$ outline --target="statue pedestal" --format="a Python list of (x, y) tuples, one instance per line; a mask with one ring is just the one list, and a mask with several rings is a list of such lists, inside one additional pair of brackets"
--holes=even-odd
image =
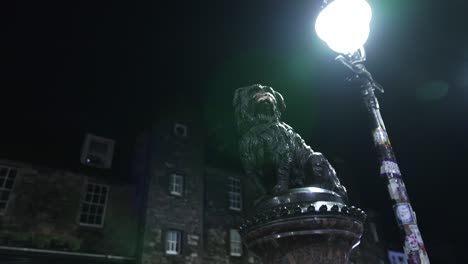
[(353, 248), (359, 244), (363, 229), (363, 224), (366, 216), (364, 212), (354, 207), (348, 208), (337, 194), (320, 188), (300, 188), (288, 190), (288, 192), (275, 197), (268, 198), (261, 201), (255, 206), (253, 214), (245, 220), (241, 227), (241, 232), (244, 244), (261, 259), (264, 264), (296, 264), (311, 263), (346, 264)]

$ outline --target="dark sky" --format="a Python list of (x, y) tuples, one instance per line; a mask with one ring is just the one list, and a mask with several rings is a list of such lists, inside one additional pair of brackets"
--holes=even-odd
[[(234, 167), (238, 162), (235, 129), (231, 101), (234, 88), (255, 83), (269, 85), (281, 92), (286, 100), (287, 110), (283, 117), (316, 150), (324, 153), (336, 168), (351, 193), (355, 192), (356, 205), (379, 211), (388, 241), (398, 241), (398, 234), (383, 180), (378, 178), (377, 156), (371, 142), (370, 123), (356, 87), (345, 82), (346, 70), (334, 60), (335, 55), (315, 35), (314, 22), (320, 4), (318, 0), (220, 1), (107, 1), (8, 1), (7, 7), (2, 7), (1, 102), (0, 157), (66, 168), (71, 160), (78, 160), (83, 133), (90, 132), (116, 139), (123, 154), (128, 152), (136, 135), (153, 120), (177, 109), (174, 99), (185, 104), (190, 111), (199, 111), (206, 117), (203, 124), (209, 137), (207, 154), (211, 164)], [(382, 111), (429, 253), (437, 264), (444, 254), (456, 255), (459, 263), (464, 263), (467, 229), (464, 221), (467, 182), (468, 144), (468, 4), (461, 0), (438, 1), (434, 0), (372, 0), (373, 14), (371, 34), (366, 45), (368, 53), (368, 68), (387, 91), (380, 98)]]

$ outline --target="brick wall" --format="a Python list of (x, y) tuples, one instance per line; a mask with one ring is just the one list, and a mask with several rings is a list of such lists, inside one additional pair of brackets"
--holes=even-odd
[[(142, 253), (142, 263), (146, 264), (175, 263), (202, 263), (203, 245), (202, 237), (203, 231), (203, 150), (199, 135), (193, 123), (179, 119), (161, 121), (152, 129), (151, 156), (149, 167), (149, 183)], [(166, 254), (165, 239), (168, 230), (176, 230), (181, 232), (181, 249), (179, 254), (173, 255)], [(183, 176), (183, 191), (181, 196), (170, 195), (170, 176), (174, 173)], [(186, 125), (188, 129), (187, 136), (182, 137), (175, 135), (173, 129), (176, 122)]]
[[(228, 186), (230, 177), (241, 179), (241, 175), (214, 168), (207, 168), (205, 175), (206, 188), (205, 197), (205, 259), (205, 263), (259, 263), (254, 256), (243, 247), (243, 251), (242, 256), (230, 256), (230, 236), (229, 238), (230, 229), (237, 229), (241, 223), (241, 219), (243, 214), (243, 210), (239, 211), (229, 209)], [(252, 201), (242, 200), (242, 209)]]
[(87, 228), (79, 225), (78, 220), (80, 208), (80, 203), (86, 182), (92, 178), (81, 174), (46, 168), (40, 168), (25, 164), (2, 160), (0, 165), (16, 168), (18, 172), (8, 205), (7, 209), (0, 218), (0, 245), (8, 246), (105, 254), (134, 257), (135, 253), (137, 219), (131, 204), (134, 191), (134, 186), (116, 183), (110, 183), (98, 178), (94, 179), (110, 186), (105, 220), (103, 228)]

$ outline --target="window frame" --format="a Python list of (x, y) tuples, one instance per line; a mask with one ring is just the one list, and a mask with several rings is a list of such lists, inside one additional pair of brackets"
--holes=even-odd
[[(0, 202), (1, 201), (5, 203), (5, 207), (4, 208), (0, 208), (0, 215), (5, 215), (6, 211), (7, 213), (9, 202), (10, 204), (12, 194), (15, 187), (17, 176), (18, 178), (18, 168), (4, 165), (0, 165), (0, 169), (2, 169), (3, 168), (7, 170), (3, 182), (0, 182), (0, 195), (4, 192), (3, 191), (9, 192), (8, 197), (6, 200), (2, 200), (0, 196)], [(11, 178), (11, 174), (10, 176), (11, 171), (15, 171), (15, 175), (12, 180), (12, 184), (11, 188), (6, 188), (6, 184), (9, 178)]]
[[(242, 209), (242, 197), (241, 180), (238, 178), (233, 177), (229, 177), (228, 180), (228, 199), (229, 209), (232, 210), (237, 211), (241, 211)], [(236, 187), (234, 183), (238, 183), (238, 190), (237, 192), (235, 187)], [(238, 208), (236, 205), (238, 202)]]
[[(87, 181), (84, 185), (84, 188), (80, 202), (80, 207), (78, 217), (78, 223), (80, 226), (98, 228), (103, 228), (105, 221), (106, 214), (107, 208), (109, 201), (110, 186), (105, 184)], [(102, 206), (103, 210), (101, 216), (101, 224), (93, 224), (80, 221), (83, 213), (83, 207), (86, 203), (89, 206)], [(93, 197), (94, 195), (99, 195), (99, 200), (102, 195), (102, 189), (99, 194), (94, 191), (96, 186), (98, 186), (101, 188), (105, 187), (107, 190), (105, 195), (105, 199), (104, 204), (99, 203), (95, 203), (91, 201), (86, 201), (86, 197), (88, 193)], [(88, 188), (89, 185), (93, 185), (93, 192), (89, 193)], [(89, 211), (85, 213), (85, 214), (90, 215)], [(95, 217), (98, 215), (96, 211)]]
[[(102, 137), (97, 136), (92, 134), (86, 134), (83, 143), (80, 160), (81, 163), (87, 166), (99, 168), (109, 169), (112, 167), (113, 155), (114, 157), (115, 142), (114, 140)], [(101, 153), (90, 153), (90, 146), (93, 141), (99, 143), (108, 145), (107, 151), (105, 154)], [(103, 159), (103, 164), (101, 165), (89, 163), (86, 162), (87, 157), (91, 154), (95, 154), (99, 156), (99, 157)]]
[[(170, 255), (173, 256), (177, 255), (181, 255), (182, 251), (182, 238), (183, 234), (182, 231), (174, 229), (168, 229), (166, 232), (164, 240), (164, 244), (165, 248), (164, 251), (166, 255)], [(175, 240), (169, 240), (169, 236), (172, 234), (175, 234)], [(170, 244), (175, 246), (175, 250), (170, 249), (169, 247), (171, 247)]]
[[(183, 196), (184, 192), (185, 177), (183, 175), (176, 173), (172, 173), (170, 174), (169, 185), (169, 192), (171, 195), (178, 196)], [(180, 192), (175, 189), (177, 189), (176, 186), (179, 185), (180, 185)], [(180, 184), (177, 184), (177, 179), (179, 179), (181, 180)]]
[(242, 257), (243, 253), (243, 250), (242, 239), (238, 230), (236, 229), (230, 229), (229, 236), (230, 244), (229, 242), (230, 248), (230, 253), (229, 251), (230, 256), (235, 257)]
[(374, 222), (370, 222), (369, 224), (369, 228), (373, 241), (373, 242), (378, 243), (380, 241), (378, 232), (377, 231), (377, 227), (375, 223)]

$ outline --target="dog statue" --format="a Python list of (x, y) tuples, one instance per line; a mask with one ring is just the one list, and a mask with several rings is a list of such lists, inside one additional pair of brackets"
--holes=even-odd
[(258, 197), (270, 194), (279, 194), (291, 188), (308, 187), (314, 186), (333, 191), (346, 199), (346, 189), (340, 183), (333, 168), (324, 156), (318, 152), (314, 152), (290, 126), (280, 120), (281, 114), (286, 108), (282, 95), (270, 87), (258, 84), (240, 88), (235, 91), (233, 102), (238, 129), (241, 135), (240, 144), (240, 152), (242, 164), (247, 177), (246, 186)]

